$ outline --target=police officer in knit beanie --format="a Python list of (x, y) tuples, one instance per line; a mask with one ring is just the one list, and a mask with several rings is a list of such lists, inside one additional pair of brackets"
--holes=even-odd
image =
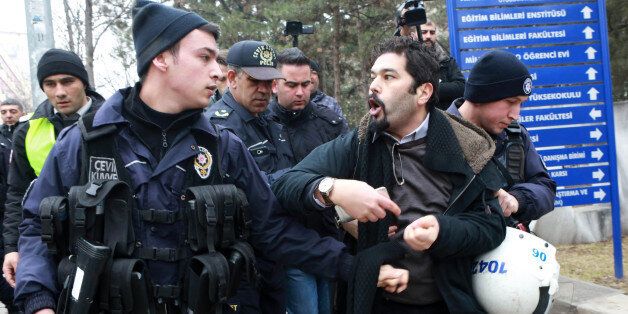
[(516, 96), (530, 96), (532, 89), (532, 78), (526, 66), (514, 55), (506, 51), (496, 50), (488, 53), (481, 57), (473, 67), (467, 80), (465, 86), (464, 99), (476, 103), (487, 103), (506, 98)]
[(44, 53), (38, 63), (37, 70), (37, 76), (40, 87), (43, 91), (43, 83), (44, 79), (50, 76), (58, 74), (68, 74), (76, 77), (80, 79), (88, 90), (90, 88), (88, 75), (84, 65), (79, 56), (72, 52), (53, 48)]
[[(150, 1), (144, 0), (138, 0), (133, 10), (133, 21), (132, 30), (137, 62), (137, 73), (141, 77), (146, 73), (152, 60), (160, 53), (171, 47), (192, 31), (204, 25), (210, 23), (198, 14), (170, 7)], [(215, 39), (218, 40), (218, 33), (216, 33)]]

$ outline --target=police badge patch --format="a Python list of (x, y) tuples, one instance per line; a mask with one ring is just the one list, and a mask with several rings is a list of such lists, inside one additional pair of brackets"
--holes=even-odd
[(530, 94), (532, 90), (532, 79), (530, 78), (526, 78), (523, 85), (523, 91), (525, 95), (530, 95)]
[(90, 181), (98, 179), (111, 180), (119, 179), (118, 178), (117, 170), (115, 160), (112, 158), (100, 157), (90, 156), (89, 177)]
[(208, 150), (202, 146), (198, 146), (200, 152), (199, 152), (194, 160), (194, 167), (197, 173), (201, 179), (206, 179), (209, 177), (212, 163), (212, 156)]
[(275, 57), (275, 53), (273, 49), (269, 46), (265, 45), (261, 45), (263, 46), (260, 46), (255, 50), (252, 57), (259, 60), (259, 65), (262, 66), (275, 66), (273, 60)]

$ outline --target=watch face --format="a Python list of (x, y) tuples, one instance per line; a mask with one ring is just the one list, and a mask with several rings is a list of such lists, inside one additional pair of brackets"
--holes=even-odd
[(333, 179), (329, 178), (326, 178), (322, 180), (319, 185), (319, 191), (325, 193), (329, 192), (333, 184)]

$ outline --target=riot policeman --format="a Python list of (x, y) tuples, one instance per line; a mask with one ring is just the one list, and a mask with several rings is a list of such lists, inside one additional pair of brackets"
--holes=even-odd
[(532, 80), (528, 70), (523, 63), (510, 53), (503, 51), (491, 51), (483, 56), (473, 67), (466, 83), (464, 97), (454, 101), (447, 111), (464, 118), (481, 127), (495, 139), (496, 143), (495, 157), (500, 161), (502, 173), (508, 182), (507, 186), (497, 192), (505, 217), (511, 216), (520, 222), (527, 222), (537, 219), (553, 210), (553, 203), (556, 191), (556, 184), (550, 177), (525, 128), (517, 123), (522, 104), (532, 92)]
[[(96, 184), (95, 189), (86, 188), (83, 195), (97, 194), (102, 185), (97, 179), (117, 178), (130, 187), (132, 209), (130, 217), (134, 237), (132, 255), (146, 263), (158, 312), (185, 311), (185, 290), (185, 266), (192, 263), (194, 247), (188, 239), (190, 223), (180, 213), (188, 204), (187, 189), (200, 184), (230, 183), (242, 190), (253, 207), (250, 211), (250, 242), (257, 250), (274, 259), (281, 259), (327, 277), (346, 277), (352, 260), (336, 240), (319, 238), (315, 233), (291, 221), (282, 210), (246, 148), (238, 138), (226, 130), (214, 126), (201, 116), (216, 88), (214, 78), (220, 70), (216, 62), (218, 27), (195, 14), (149, 1), (138, 1), (133, 13), (133, 34), (137, 60), (137, 68), (141, 81), (134, 86), (120, 90), (110, 98), (96, 114), (87, 116), (78, 123), (62, 132), (41, 172), (40, 180), (35, 181), (24, 202), (24, 214), (19, 243), (21, 259), (17, 274), (16, 300), (26, 313), (53, 311), (60, 288), (55, 275), (55, 266), (42, 239), (42, 220), (40, 216), (40, 202), (50, 196), (64, 196), (82, 183)], [(100, 140), (110, 143), (115, 148), (89, 144)], [(99, 299), (94, 306), (103, 306), (107, 299)], [(84, 246), (84, 242), (74, 244), (79, 248)], [(247, 311), (236, 306), (234, 310)]]

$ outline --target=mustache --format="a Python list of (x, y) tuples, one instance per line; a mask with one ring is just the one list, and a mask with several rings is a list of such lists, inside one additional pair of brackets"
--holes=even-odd
[(383, 102), (378, 96), (377, 94), (372, 94), (369, 96), (368, 103), (370, 109), (370, 103), (372, 102), (376, 104), (376, 105), (380, 107), (385, 108), (385, 104)]

